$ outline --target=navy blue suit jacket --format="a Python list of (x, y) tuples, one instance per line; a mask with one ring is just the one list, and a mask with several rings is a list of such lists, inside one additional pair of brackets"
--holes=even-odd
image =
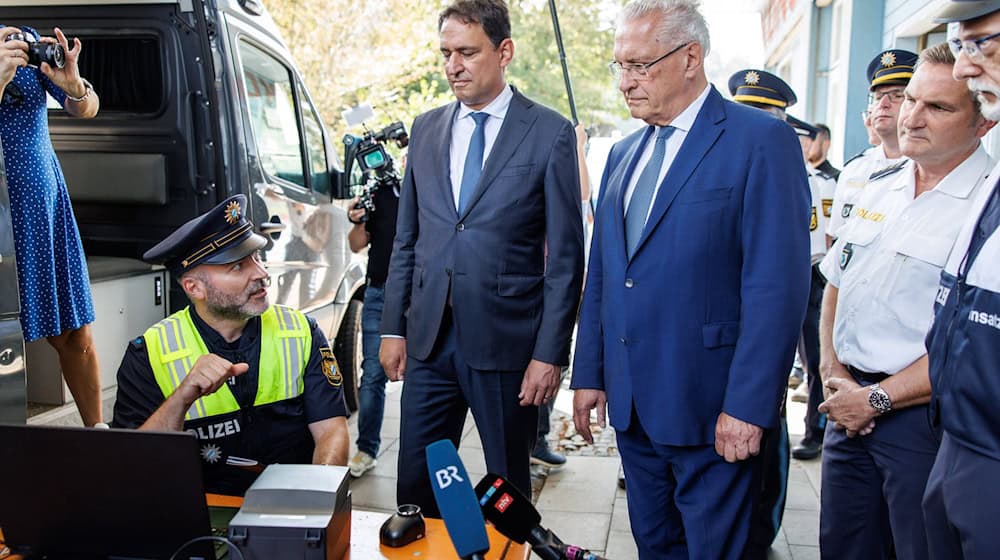
[(457, 214), (450, 177), (449, 159), (452, 123), (460, 105), (455, 102), (420, 115), (413, 122), (406, 169), (400, 196), (396, 234), (387, 283), (381, 333), (406, 336), (408, 355), (423, 361), (431, 354), (450, 292), (460, 351), (472, 368), (483, 370), (524, 370), (532, 358), (558, 365), (568, 364), (570, 340), (578, 306), (583, 272), (583, 239), (575, 134), (571, 122), (554, 112), (515, 92), (477, 187), (463, 215)]
[(810, 194), (798, 140), (790, 126), (766, 113), (725, 100), (713, 87), (662, 183), (635, 254), (628, 260), (625, 246), (623, 195), (643, 146), (652, 129), (648, 126), (618, 142), (611, 150), (603, 177), (573, 369), (572, 388), (602, 389), (608, 394), (610, 423), (620, 431), (629, 427), (633, 404), (644, 429), (656, 443), (671, 445), (713, 444), (716, 421), (721, 412), (762, 427), (774, 426), (805, 312), (810, 278), (809, 242)]

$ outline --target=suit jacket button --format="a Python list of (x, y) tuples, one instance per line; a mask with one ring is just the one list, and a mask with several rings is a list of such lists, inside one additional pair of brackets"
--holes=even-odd
[(634, 286), (634, 282), (633, 279), (629, 278), (625, 280), (625, 284), (624, 284), (626, 288), (631, 288)]
[(620, 339), (619, 337), (619, 342), (623, 345), (627, 345), (627, 341), (626, 338), (622, 337)]
[(456, 230), (460, 232), (465, 230), (465, 226), (464, 223), (460, 223), (456, 225)]

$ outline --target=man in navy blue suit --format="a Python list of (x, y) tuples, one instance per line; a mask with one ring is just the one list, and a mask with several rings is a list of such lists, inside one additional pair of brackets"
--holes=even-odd
[(627, 4), (620, 19), (611, 68), (633, 116), (649, 124), (612, 147), (602, 181), (573, 370), (574, 416), (577, 431), (590, 440), (590, 414), (594, 408), (602, 425), (607, 405), (623, 459), (632, 529), (641, 558), (740, 558), (746, 546), (754, 498), (751, 482), (763, 430), (777, 426), (779, 403), (804, 317), (809, 287), (809, 246), (810, 194), (798, 140), (790, 126), (765, 112), (724, 100), (706, 79), (703, 63), (710, 47), (707, 26), (693, 0), (643, 0)]
[(406, 171), (400, 196), (397, 230), (385, 293), (380, 358), (388, 377), (395, 381), (406, 375), (402, 398), (397, 501), (418, 504), (428, 516), (438, 514), (428, 478), (424, 449), (431, 442), (448, 437), (458, 446), (467, 411), (471, 409), (481, 438), (488, 470), (508, 477), (524, 493), (531, 495), (529, 457), (536, 439), (538, 406), (552, 400), (558, 388), (561, 366), (568, 364), (570, 341), (582, 284), (583, 243), (575, 133), (570, 121), (528, 99), (506, 83), (505, 70), (515, 54), (507, 9), (502, 0), (458, 0), (442, 12), (439, 20), (440, 46), (446, 74), (457, 101), (418, 116), (413, 123)]

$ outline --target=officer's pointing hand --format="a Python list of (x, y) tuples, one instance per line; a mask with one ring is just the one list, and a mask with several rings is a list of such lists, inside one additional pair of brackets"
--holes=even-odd
[(208, 354), (200, 357), (176, 391), (184, 395), (186, 401), (189, 405), (202, 396), (213, 393), (231, 378), (242, 374), (248, 371), (249, 365), (245, 363), (233, 363), (215, 354)]

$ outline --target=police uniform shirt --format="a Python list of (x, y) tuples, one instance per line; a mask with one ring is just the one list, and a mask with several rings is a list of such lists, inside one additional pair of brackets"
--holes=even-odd
[(811, 264), (816, 264), (821, 261), (827, 252), (826, 237), (827, 225), (830, 215), (832, 199), (836, 188), (836, 181), (826, 173), (807, 165), (807, 170), (812, 200), (812, 204), (809, 228), (810, 232)]
[[(230, 390), (243, 410), (235, 424), (231, 420), (220, 425), (208, 424), (195, 434), (202, 442), (237, 429), (241, 434), (239, 456), (264, 464), (279, 463), (311, 463), (314, 444), (307, 424), (339, 416), (346, 416), (339, 372), (333, 380), (324, 373), (324, 353), (331, 354), (326, 338), (313, 319), (308, 318), (312, 340), (312, 346), (305, 372), (303, 395), (253, 409), (257, 388), (260, 347), (261, 319), (257, 317), (250, 319), (239, 339), (230, 343), (204, 322), (191, 307), (191, 317), (208, 350), (234, 363), (244, 362), (251, 366), (247, 372), (231, 379)], [(137, 428), (157, 410), (165, 399), (152, 371), (143, 337), (138, 337), (129, 344), (118, 371), (118, 396), (115, 404), (112, 426), (118, 428)], [(228, 479), (213, 480), (206, 472), (206, 486), (223, 493), (240, 493), (252, 479), (239, 481), (230, 486)]]
[[(1000, 384), (995, 370), (1000, 361), (1000, 229), (994, 230), (986, 239), (971, 266), (968, 265), (968, 250), (985, 207), (992, 197), (999, 195), (994, 192), (1000, 172), (999, 163), (990, 175), (975, 202), (969, 210), (941, 278), (934, 305), (936, 316), (934, 325), (927, 341), (931, 354), (932, 410), (946, 432), (964, 446), (996, 460), (1000, 460), (1000, 426), (997, 422), (996, 406), (1000, 399)], [(958, 276), (964, 276), (963, 286), (958, 286)]]
[(847, 221), (854, 206), (873, 173), (899, 162), (902, 158), (891, 159), (886, 157), (883, 149), (880, 145), (868, 149), (860, 156), (855, 158), (846, 164), (837, 181), (828, 223), (826, 233), (833, 238), (839, 237), (839, 231)]
[(834, 348), (841, 362), (869, 372), (896, 373), (925, 354), (924, 339), (933, 321), (933, 305), (941, 271), (946, 263), (961, 227), (993, 163), (981, 146), (929, 191), (914, 199), (914, 164), (909, 160), (896, 172), (872, 180), (865, 189), (840, 237), (821, 264), (821, 272), (839, 291), (833, 338)]

